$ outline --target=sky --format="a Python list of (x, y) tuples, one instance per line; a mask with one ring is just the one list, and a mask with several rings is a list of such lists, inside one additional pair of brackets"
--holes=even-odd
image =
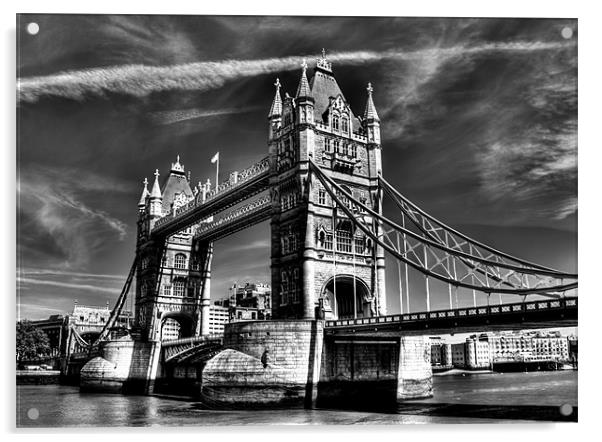
[[(35, 319), (70, 311), (76, 298), (80, 304), (99, 305), (115, 301), (134, 257), (137, 209), (143, 181), (158, 167), (164, 177), (178, 154), (194, 183), (214, 177), (213, 154), (219, 150), (222, 175), (248, 166), (267, 155), (267, 117), (277, 76), (291, 96), (296, 91), (303, 57), (312, 68), (323, 47), (333, 64), (333, 72), (355, 114), (363, 115), (368, 81), (374, 86), (374, 101), (381, 120), (385, 178), (422, 209), (469, 236), (518, 257), (569, 272), (577, 272), (577, 21), (573, 19), (459, 19), (421, 18), (54, 15), (21, 15), (18, 20), (17, 99), (18, 218), (17, 239), (18, 316)], [(269, 223), (262, 223), (217, 242), (212, 275), (212, 299), (224, 297), (233, 282), (269, 282)], [(397, 265), (390, 259), (387, 270), (388, 307), (391, 313), (399, 312)], [(410, 309), (425, 310), (423, 282), (414, 274), (411, 280)], [(441, 286), (432, 297), (431, 308), (447, 308), (447, 290)], [(472, 304), (472, 294), (460, 293), (459, 306)], [(29, 23), (38, 23), (38, 33), (27, 32)]]

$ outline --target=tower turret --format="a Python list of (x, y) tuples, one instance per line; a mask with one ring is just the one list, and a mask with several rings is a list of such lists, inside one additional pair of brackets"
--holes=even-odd
[(146, 177), (145, 178), (143, 182), (144, 186), (142, 194), (138, 204), (138, 208), (140, 214), (145, 212), (146, 204), (146, 199), (150, 194), (147, 187), (148, 183), (148, 181)]
[(157, 168), (154, 174), (155, 179), (149, 198), (149, 215), (158, 217), (162, 216), (162, 196), (159, 184), (159, 172)]
[(368, 95), (364, 117), (364, 123), (366, 127), (366, 131), (368, 135), (368, 141), (376, 144), (380, 144), (380, 120), (377, 113), (373, 100), (372, 94), (373, 90), (371, 83), (368, 83), (367, 89)]
[(281, 127), (282, 117), (282, 101), (280, 93), (280, 89), (281, 85), (279, 79), (277, 78), (275, 83), (276, 89), (275, 95), (268, 115), (269, 123), (269, 139), (272, 139), (277, 129)]
[(302, 68), (302, 75), (297, 89), (296, 96), (297, 113), (296, 118), (296, 123), (301, 125), (306, 124), (312, 124), (314, 120), (313, 116), (314, 112), (314, 106), (315, 100), (314, 100), (306, 73), (307, 69), (307, 64), (304, 59), (301, 66)]

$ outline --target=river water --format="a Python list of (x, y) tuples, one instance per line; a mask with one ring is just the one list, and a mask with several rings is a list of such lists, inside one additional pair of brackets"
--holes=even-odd
[(557, 371), (556, 372), (496, 373), (434, 376), (434, 398), (406, 403), (395, 410), (378, 411), (370, 410), (295, 409), (279, 410), (207, 410), (198, 403), (185, 400), (153, 396), (126, 396), (111, 394), (80, 393), (77, 387), (57, 385), (27, 385), (17, 386), (17, 427), (136, 426), (255, 425), (282, 424), (376, 424), (508, 422), (577, 420), (577, 371)]

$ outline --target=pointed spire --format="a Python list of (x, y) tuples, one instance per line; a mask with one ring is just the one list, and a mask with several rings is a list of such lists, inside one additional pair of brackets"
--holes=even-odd
[(364, 119), (367, 120), (371, 119), (375, 121), (380, 121), (373, 100), (372, 96), (373, 90), (371, 83), (368, 83), (367, 92), (368, 90), (368, 97), (365, 111), (364, 115)]
[(274, 98), (268, 117), (280, 116), (282, 113), (282, 101), (280, 93), (280, 89), (281, 85), (279, 79), (277, 78), (275, 83), (273, 84), (276, 86), (276, 90)]
[(301, 64), (302, 70), (302, 74), (301, 79), (299, 83), (296, 95), (296, 98), (305, 97), (311, 97), (311, 91), (307, 77), (306, 73), (307, 69), (307, 64), (305, 58)]
[(148, 181), (146, 177), (143, 182), (144, 186), (144, 187), (138, 206), (143, 207), (146, 205), (146, 197), (150, 194), (147, 187), (148, 185)]
[(150, 198), (162, 198), (162, 196), (159, 184), (159, 172), (157, 168), (154, 174), (155, 178), (150, 196)]

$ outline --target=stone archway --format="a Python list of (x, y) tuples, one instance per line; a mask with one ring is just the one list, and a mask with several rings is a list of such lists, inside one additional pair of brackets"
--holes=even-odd
[[(373, 307), (371, 301), (370, 291), (367, 284), (360, 278), (356, 276), (344, 274), (331, 277), (326, 283), (322, 291), (322, 296), (325, 300), (324, 305), (326, 319), (345, 319), (369, 317), (373, 316)], [(354, 282), (355, 284), (355, 305), (354, 302)], [(354, 306), (357, 312), (354, 315)]]
[(170, 312), (168, 313), (163, 313), (161, 317), (160, 326), (160, 339), (161, 341), (177, 339), (194, 336), (194, 322), (190, 315), (182, 312)]

